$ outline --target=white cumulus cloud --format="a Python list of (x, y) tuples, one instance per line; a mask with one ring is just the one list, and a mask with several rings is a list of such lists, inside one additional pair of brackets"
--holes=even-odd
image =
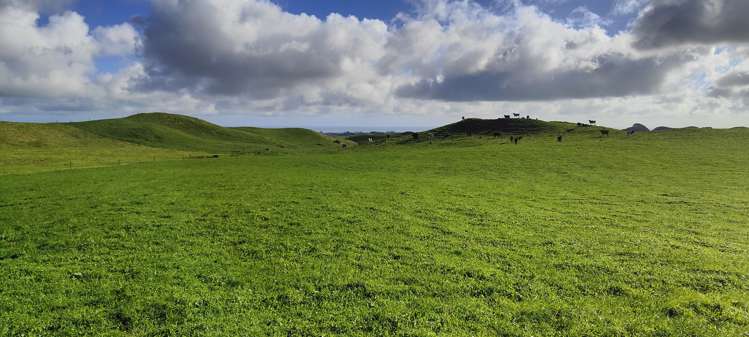
[[(647, 120), (670, 125), (749, 122), (744, 112), (749, 104), (744, 23), (733, 12), (746, 6), (739, 0), (710, 0), (712, 7), (693, 0), (616, 0), (614, 15), (639, 13), (631, 29), (616, 33), (605, 30), (609, 20), (581, 6), (568, 18), (558, 20), (544, 11), (545, 1), (528, 2), (504, 0), (487, 7), (472, 1), (438, 0), (413, 0), (413, 9), (387, 21), (334, 14), (323, 17), (291, 13), (269, 0), (152, 0), (152, 12), (135, 26), (128, 23), (104, 27), (89, 27), (82, 16), (48, 1), (0, 0), (0, 113), (66, 111), (107, 112), (117, 114), (149, 110), (221, 116), (225, 114), (303, 116), (340, 115), (390, 118), (409, 115), (431, 121), (448, 121), (462, 115), (492, 117), (510, 110), (550, 119), (583, 120), (588, 116), (619, 126)], [(120, 58), (120, 69), (97, 69), (99, 59)], [(41, 11), (53, 11), (47, 23), (39, 19)], [(723, 17), (723, 24), (704, 25)]]

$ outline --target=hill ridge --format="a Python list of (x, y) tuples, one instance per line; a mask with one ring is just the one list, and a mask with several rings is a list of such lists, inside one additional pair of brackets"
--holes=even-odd
[(530, 134), (559, 131), (567, 127), (575, 126), (571, 123), (559, 122), (549, 122), (535, 119), (517, 118), (480, 119), (478, 118), (468, 118), (460, 121), (442, 126), (429, 131), (437, 135), (444, 134), (465, 134), (469, 135), (474, 134), (500, 133), (511, 134)]
[[(21, 136), (26, 140), (17, 141), (11, 136), (0, 138), (0, 145), (11, 146), (32, 146), (41, 147), (62, 144), (85, 146), (86, 142), (99, 138), (157, 148), (216, 153), (229, 153), (289, 149), (314, 148), (332, 148), (336, 146), (331, 138), (312, 130), (296, 128), (282, 129), (268, 129), (249, 127), (224, 127), (195, 117), (161, 112), (148, 112), (117, 118), (65, 123), (1, 123), (0, 128), (17, 131), (6, 133)], [(52, 133), (52, 136), (45, 136), (44, 133)]]

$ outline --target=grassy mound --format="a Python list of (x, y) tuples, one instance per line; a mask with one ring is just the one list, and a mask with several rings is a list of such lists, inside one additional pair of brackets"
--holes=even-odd
[(450, 135), (485, 134), (501, 133), (502, 134), (533, 134), (562, 131), (566, 128), (574, 127), (575, 125), (570, 123), (552, 122), (530, 119), (466, 119), (455, 123), (451, 124), (432, 130), (432, 132), (438, 135)]
[(333, 151), (341, 147), (333, 139), (310, 130), (292, 129), (227, 128), (192, 117), (163, 113), (143, 113), (124, 118), (70, 123), (16, 123), (0, 122), (0, 174), (21, 173), (69, 168), (105, 166), (162, 159), (176, 159), (188, 157), (204, 157), (208, 154), (283, 153), (301, 151)]
[(394, 144), (411, 144), (424, 142), (432, 139), (436, 140), (443, 139), (454, 139), (467, 140), (466, 137), (477, 136), (498, 136), (502, 137), (515, 135), (532, 136), (547, 136), (573, 133), (580, 136), (601, 136), (600, 130), (614, 130), (602, 127), (587, 125), (581, 125), (565, 122), (554, 122), (531, 119), (479, 119), (474, 118), (463, 120), (427, 131), (421, 132), (390, 133), (374, 132), (357, 134), (346, 138), (359, 144), (382, 144), (386, 142)]
[(143, 113), (120, 119), (103, 120), (74, 123), (74, 125), (99, 136), (154, 147), (199, 151), (224, 153), (237, 152), (251, 152), (268, 148), (279, 149), (290, 147), (297, 147), (332, 146), (332, 139), (308, 130), (304, 132), (297, 129), (288, 130), (284, 129), (265, 130), (253, 128), (226, 128), (192, 117), (163, 113)]
[(304, 148), (312, 146), (337, 147), (339, 146), (333, 142), (335, 139), (312, 130), (300, 128), (291, 128), (275, 129), (248, 127), (233, 128), (235, 129), (260, 138), (288, 148)]

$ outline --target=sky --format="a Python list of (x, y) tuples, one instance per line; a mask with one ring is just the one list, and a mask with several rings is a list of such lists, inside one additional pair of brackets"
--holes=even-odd
[(639, 122), (649, 126), (698, 126), (729, 127), (749, 125), (749, 4), (747, 0), (379, 0), (0, 0), (0, 120), (45, 122), (70, 121), (120, 117), (140, 112), (161, 111), (194, 116), (224, 125), (249, 125), (269, 127), (305, 127), (329, 131), (350, 129), (397, 130), (429, 128), (467, 117), (493, 118), (514, 112), (547, 120), (582, 121), (594, 119), (607, 126), (623, 128)]

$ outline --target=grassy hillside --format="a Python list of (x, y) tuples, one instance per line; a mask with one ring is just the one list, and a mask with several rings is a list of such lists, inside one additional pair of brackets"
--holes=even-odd
[(40, 171), (76, 167), (104, 166), (164, 159), (176, 159), (217, 154), (270, 154), (300, 151), (337, 151), (340, 145), (333, 143), (333, 139), (310, 130), (292, 129), (226, 128), (193, 117), (160, 113), (145, 113), (124, 118), (73, 123), (57, 123), (45, 124), (0, 122), (0, 174)]
[(749, 329), (749, 151), (749, 130), (684, 130), (603, 137), (592, 130), (573, 131), (559, 144), (552, 133), (529, 134), (519, 145), (510, 145), (505, 137), (456, 137), (429, 143), (356, 147), (353, 151), (301, 153), (262, 157), (224, 157), (214, 160), (160, 161), (123, 166), (0, 177), (0, 336), (128, 336), (181, 335), (204, 336), (273, 335), (310, 336), (743, 336)]
[[(339, 144), (333, 143), (335, 139), (321, 134), (313, 130), (298, 128), (273, 129), (268, 128), (239, 127), (234, 129), (265, 139), (278, 145), (286, 148), (299, 149), (309, 148), (311, 146), (315, 146), (327, 148), (338, 148)], [(344, 142), (350, 145), (350, 142)]]
[(63, 169), (115, 165), (127, 163), (158, 160), (177, 159), (200, 154), (192, 151), (182, 151), (150, 147), (99, 136), (70, 124), (45, 124), (0, 122), (0, 174), (23, 173)]
[(319, 146), (330, 148), (334, 146), (332, 139), (309, 130), (301, 130), (242, 128), (226, 128), (192, 117), (162, 113), (144, 113), (120, 119), (105, 120), (75, 123), (76, 126), (100, 136), (155, 147), (220, 153), (241, 152), (249, 153), (270, 148), (275, 150), (284, 148), (288, 146), (312, 148)]
[(519, 135), (524, 134), (533, 134), (564, 131), (565, 129), (575, 127), (576, 124), (556, 122), (558, 123), (531, 119), (467, 119), (451, 124), (432, 130), (433, 134), (456, 135), (475, 134), (473, 135), (498, 133)]
[(532, 136), (539, 137), (548, 136), (569, 135), (573, 134), (577, 135), (596, 136), (600, 135), (600, 130), (616, 131), (607, 128), (563, 122), (553, 122), (530, 119), (477, 119), (473, 118), (463, 120), (434, 129), (417, 133), (418, 138), (414, 138), (414, 132), (398, 133), (364, 133), (351, 136), (347, 139), (363, 145), (380, 145), (388, 142), (396, 144), (407, 144), (425, 142), (431, 140), (444, 140), (469, 139), (473, 137), (486, 137), (507, 138), (511, 136)]

